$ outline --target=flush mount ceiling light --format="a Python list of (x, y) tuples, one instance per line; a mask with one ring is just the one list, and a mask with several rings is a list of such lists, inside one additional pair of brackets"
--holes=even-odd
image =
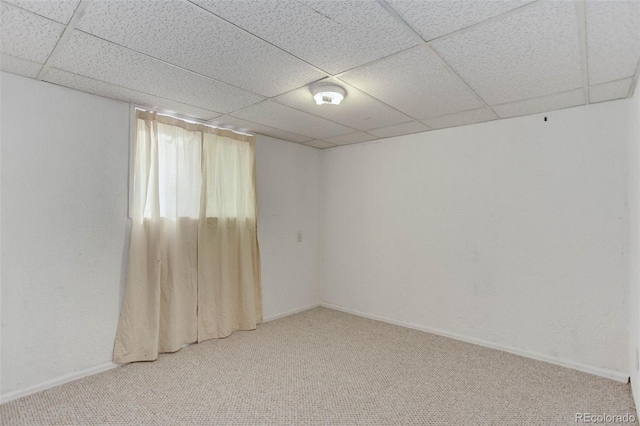
[(327, 104), (332, 105), (339, 105), (346, 95), (346, 91), (341, 87), (336, 85), (328, 84), (324, 84), (316, 87), (312, 89), (313, 96), (317, 105)]

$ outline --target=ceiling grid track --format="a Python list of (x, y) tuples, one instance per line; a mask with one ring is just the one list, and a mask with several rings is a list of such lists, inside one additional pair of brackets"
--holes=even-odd
[(78, 31), (91, 37), (96, 38), (105, 42), (133, 52), (164, 64), (166, 65), (197, 76), (211, 80), (216, 82), (222, 84), (253, 94), (267, 100), (268, 97), (239, 86), (231, 84), (226, 82), (198, 72), (183, 67), (140, 51), (98, 36), (80, 29)]
[(637, 65), (629, 91), (627, 95), (628, 98), (630, 98), (634, 95), (635, 89), (636, 88), (640, 73), (640, 60), (639, 60)]
[(191, 1), (192, 0), (187, 0), (189, 3), (207, 13), (229, 24), (250, 35), (259, 39), (264, 42), (293, 57), (299, 60), (312, 67), (317, 71), (323, 74), (327, 77), (332, 75), (326, 71), (319, 68), (315, 65), (297, 56), (292, 53), (287, 51), (281, 47), (268, 41), (228, 20), (223, 18), (198, 4)]
[[(471, 87), (448, 63), (431, 47), (429, 43), (422, 38), (385, 0), (377, 0), (378, 2), (389, 14), (392, 17), (411, 34), (420, 41), (420, 42), (429, 52), (431, 54), (441, 62), (449, 72), (462, 82), (479, 102), (486, 108), (490, 110), (496, 117), (500, 117), (498, 115), (479, 94), (474, 91)], [(523, 9), (521, 8), (517, 10)]]
[[(263, 127), (261, 132), (283, 132), (280, 137), (299, 144), (321, 148), (361, 142), (347, 142), (397, 132), (426, 131), (531, 114), (632, 97), (640, 77), (640, 62), (637, 55), (639, 8), (611, 2), (611, 7), (600, 7), (598, 0), (571, 0), (560, 8), (555, 0), (522, 0), (489, 6), (455, 3), (402, 5), (393, 0), (377, 0), (364, 6), (358, 0), (320, 7), (305, 0), (273, 0), (288, 7), (277, 8), (242, 5), (220, 9), (198, 0), (179, 0), (184, 7), (175, 9), (117, 6), (102, 9), (95, 0), (59, 0), (59, 8), (18, 0), (0, 0), (7, 14), (7, 43), (3, 44), (4, 71), (130, 103), (186, 118), (192, 113), (208, 124), (227, 121), (232, 129)], [(304, 101), (318, 83), (332, 81), (352, 93), (351, 103), (341, 112), (317, 110)], [(214, 29), (201, 32), (224, 54), (217, 59), (202, 57), (202, 50), (194, 47), (184, 55), (171, 55), (172, 35), (185, 44), (201, 33), (191, 30), (188, 18), (195, 16)], [(186, 81), (184, 95), (176, 90), (162, 90), (160, 85), (149, 84), (149, 78), (131, 79), (109, 67), (110, 55), (123, 56), (122, 69), (137, 68), (139, 60), (166, 85)], [(242, 47), (254, 68), (239, 75), (232, 74), (234, 64), (219, 64), (238, 55), (233, 47)], [(148, 12), (177, 27), (146, 31), (153, 23), (131, 14)], [(163, 41), (160, 47), (137, 43), (138, 38)], [(233, 31), (227, 42), (214, 38), (222, 30)], [(86, 46), (76, 43), (86, 36), (94, 39)], [(280, 75), (267, 77), (266, 71), (285, 70)], [(271, 60), (270, 56), (287, 56), (286, 61)], [(522, 61), (508, 62), (522, 53)], [(234, 93), (244, 101), (233, 102)], [(277, 31), (264, 31), (277, 24)], [(329, 46), (332, 54), (321, 54)]]
[(589, 81), (588, 57), (586, 26), (586, 5), (585, 0), (579, 0), (575, 2), (576, 7), (578, 30), (579, 44), (581, 60), (582, 74), (582, 81), (585, 104), (590, 104)]
[[(143, 95), (150, 96), (167, 101), (175, 102), (191, 107), (196, 108), (213, 113), (218, 115), (204, 121), (212, 120), (219, 116), (226, 115), (216, 111), (212, 111), (202, 107), (195, 105), (189, 104), (164, 97), (154, 94), (130, 88), (116, 84), (112, 83), (106, 83), (114, 87), (133, 91), (139, 93)], [(94, 78), (74, 73), (70, 71), (64, 71), (67, 73), (77, 76), (92, 80), (98, 82), (103, 82), (100, 80), (94, 79)], [(105, 98), (123, 101), (123, 100), (119, 98), (102, 95), (97, 95)], [(124, 102), (128, 102), (137, 106), (144, 106), (136, 101), (125, 100)], [(66, 87), (57, 83), (48, 81), (48, 83), (58, 85), (64, 87)], [(161, 110), (170, 115), (168, 109), (163, 109)], [(150, 105), (146, 105), (146, 107), (153, 107)], [(159, 109), (158, 112), (162, 112)]]
[(38, 80), (42, 80), (48, 71), (48, 70), (61, 50), (65, 47), (70, 37), (89, 4), (92, 0), (81, 0), (58, 42), (42, 67), (36, 78)]
[(503, 13), (480, 21), (468, 26), (443, 35), (434, 38), (425, 42), (429, 44), (444, 40), (457, 35), (462, 34), (468, 31), (496, 21), (498, 21), (508, 16), (519, 13), (529, 8), (538, 4), (549, 0), (536, 0), (519, 7)]
[[(243, 110), (243, 109), (266, 102), (275, 102), (278, 104), (304, 114), (330, 122), (354, 130), (354, 132), (359, 131), (365, 131), (356, 128), (352, 126), (341, 123), (325, 117), (313, 114), (301, 109), (293, 107), (278, 101), (277, 99), (272, 98), (268, 98), (254, 104), (227, 113), (221, 114), (231, 116), (235, 118), (247, 121), (252, 121), (239, 117), (233, 115), (233, 114)], [(301, 136), (310, 137), (310, 136), (300, 134)], [(290, 131), (288, 133), (296, 133)], [(306, 85), (301, 87), (308, 86)], [(262, 125), (269, 126), (264, 124)]]

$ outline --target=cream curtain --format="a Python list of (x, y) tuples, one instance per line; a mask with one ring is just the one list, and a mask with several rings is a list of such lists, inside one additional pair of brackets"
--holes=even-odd
[(136, 142), (134, 172), (134, 195), (132, 207), (132, 229), (126, 290), (115, 342), (113, 360), (118, 363), (155, 360), (160, 352), (175, 352), (184, 344), (227, 336), (236, 330), (252, 330), (262, 321), (262, 310), (255, 185), (255, 137), (192, 123), (152, 112), (136, 110)]

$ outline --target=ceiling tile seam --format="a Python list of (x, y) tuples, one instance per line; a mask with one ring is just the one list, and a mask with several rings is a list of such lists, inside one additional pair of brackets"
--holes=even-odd
[(313, 68), (316, 71), (326, 75), (326, 77), (332, 76), (330, 73), (303, 59), (277, 45), (272, 43), (232, 22), (212, 12), (196, 3), (195, 3), (190, 0), (186, 0), (187, 2), (220, 20), (221, 20), (258, 39), (274, 47), (288, 55), (289, 55)]
[[(268, 137), (276, 139), (279, 139), (287, 142), (304, 146), (316, 149), (321, 149), (308, 145), (306, 145), (306, 142), (297, 142), (289, 140), (279, 138), (272, 136), (266, 135), (259, 133), (255, 132), (251, 132), (254, 133), (257, 137), (258, 135), (261, 136)], [(311, 141), (306, 141), (309, 142)]]
[[(79, 74), (73, 72), (60, 69), (54, 67), (53, 69), (84, 78), (94, 81), (106, 84), (122, 89), (128, 90), (146, 95), (155, 97), (160, 99), (178, 103), (186, 106), (200, 109), (214, 113), (220, 115), (225, 115), (225, 114), (195, 105), (189, 104), (179, 101), (173, 99), (167, 98), (154, 94), (149, 93), (112, 83), (107, 82), (83, 75)], [(59, 85), (74, 90), (80, 90), (50, 81), (44, 80), (48, 83)], [(124, 100), (116, 98), (100, 95), (95, 95), (107, 98), (122, 101)], [(130, 101), (123, 101), (126, 102), (132, 102)], [(89, 91), (84, 93), (90, 93)]]
[(2, 5), (11, 7), (19, 9), (25, 12), (39, 17), (55, 23), (61, 25), (66, 26), (70, 23), (65, 23), (57, 21), (54, 19), (47, 17), (26, 9), (18, 5), (4, 1), (0, 1)]
[[(312, 116), (328, 121), (334, 124), (338, 124), (338, 125), (352, 129), (355, 131), (365, 131), (365, 129), (361, 129), (348, 124), (341, 123), (336, 121), (317, 114), (306, 111), (290, 105), (284, 103), (275, 98), (271, 99), (268, 99), (281, 105)], [(314, 102), (312, 97), (310, 96), (309, 102)], [(346, 96), (348, 98), (348, 91)], [(405, 112), (403, 114), (408, 116)], [(388, 106), (392, 109), (393, 107)], [(230, 115), (230, 113), (225, 115)], [(397, 110), (398, 111), (402, 113), (401, 111)], [(384, 102), (379, 101), (382, 103)], [(409, 117), (412, 118), (414, 117)], [(402, 123), (397, 123), (400, 124)]]
[[(514, 118), (524, 117), (537, 115), (548, 114), (554, 112), (573, 108), (582, 107), (586, 106), (583, 104), (578, 104), (574, 105), (564, 106), (558, 108), (546, 109), (542, 111), (536, 112), (530, 112), (522, 114), (500, 117), (499, 120), (506, 120)], [(613, 101), (618, 99), (613, 99), (615, 100), (603, 101), (601, 102), (608, 102)]]
[(528, 101), (536, 100), (546, 98), (552, 96), (564, 94), (574, 91), (583, 89), (581, 85), (580, 87), (574, 87), (574, 88), (558, 92), (549, 93), (544, 95), (521, 99), (504, 103), (492, 105), (495, 107), (500, 107), (518, 103)]
[(521, 13), (523, 11), (529, 8), (538, 4), (550, 0), (535, 0), (511, 10), (505, 12), (475, 23), (468, 26), (434, 38), (427, 41), (426, 42), (430, 44), (445, 40), (454, 36), (465, 33), (465, 32), (502, 19), (513, 14)]
[[(408, 121), (414, 120), (418, 121), (418, 119), (406, 112), (401, 110), (394, 106), (389, 104), (381, 99), (376, 97), (359, 87), (354, 84), (346, 82), (339, 77), (335, 77), (338, 81), (346, 85), (354, 87), (356, 89), (364, 95), (368, 97), (373, 100), (378, 102), (389, 108), (394, 110), (406, 116), (412, 120)], [(415, 48), (420, 46), (414, 46)], [(347, 95), (348, 97), (348, 92)]]
[[(249, 105), (243, 108), (237, 110), (231, 113), (226, 113), (223, 115), (230, 115), (235, 118), (241, 119), (246, 121), (250, 121), (256, 124), (259, 124), (276, 129), (284, 131), (301, 136), (313, 138), (313, 136), (301, 134), (283, 129), (279, 129), (272, 126), (268, 124), (255, 121), (247, 120), (241, 117), (234, 116), (233, 114), (253, 106), (266, 102), (270, 101), (274, 102), (275, 100), (266, 99), (257, 103)], [(279, 102), (275, 102), (287, 108), (289, 108), (301, 113), (307, 115), (345, 127), (353, 131), (351, 134), (361, 130), (351, 126), (345, 125), (323, 117), (286, 105)], [(336, 136), (342, 136), (350, 133), (346, 133)]]
[(266, 96), (247, 89), (215, 78), (186, 68), (137, 50), (114, 42), (83, 30), (77, 28), (74, 30), (82, 33), (127, 50), (144, 56), (172, 67), (203, 78), (222, 84), (258, 96), (264, 100), (269, 98)]
[[(352, 86), (364, 95), (406, 116), (411, 119), (406, 122), (413, 121), (421, 121), (419, 119), (400, 109), (399, 109), (383, 100), (372, 95), (363, 89), (354, 84), (345, 81), (338, 76), (344, 73), (339, 73), (332, 77), (338, 80), (342, 83), (348, 86)], [(385, 57), (371, 62), (362, 66), (362, 67), (396, 55), (404, 52), (410, 49), (417, 48), (421, 48), (420, 44)], [(355, 70), (361, 66), (355, 67), (348, 71)], [(396, 124), (402, 124), (401, 122)]]
[(46, 74), (49, 68), (59, 53), (66, 45), (75, 27), (85, 11), (91, 0), (81, 0), (74, 12), (70, 20), (58, 41), (36, 77), (36, 79), (41, 81)]
[[(351, 68), (343, 70), (331, 76), (339, 78), (340, 75), (356, 69), (368, 66), (397, 55), (425, 43), (434, 43), (477, 27), (500, 19), (506, 16), (517, 13), (534, 5), (548, 0), (533, 0), (531, 2), (519, 7), (468, 26), (426, 41), (398, 14), (398, 17), (402, 20), (401, 25), (410, 31), (415, 38), (418, 44), (406, 48), (391, 54)], [(380, 5), (397, 20), (394, 14), (398, 13), (386, 2), (383, 3), (379, 1)], [(393, 9), (393, 12), (390, 12), (389, 8)], [(388, 9), (385, 5), (389, 7)]]
[[(313, 148), (319, 150), (330, 148), (331, 148), (334, 146), (322, 148), (316, 147), (312, 145), (306, 144), (308, 143), (298, 143), (306, 147)], [(286, 142), (297, 143), (291, 141), (285, 140)]]
[(324, 142), (330, 143), (334, 143), (327, 140), (325, 139), (330, 139), (344, 137), (352, 135), (359, 133), (363, 133), (376, 139), (380, 139), (380, 136), (375, 135), (363, 130), (358, 130), (358, 131), (342, 135), (334, 136), (329, 137), (324, 139), (318, 139)]
[(628, 94), (627, 93), (627, 98), (631, 98), (634, 94), (636, 88), (640, 73), (640, 59), (639, 59), (631, 85)]
[(506, 119), (508, 118), (498, 117), (493, 119), (474, 122), (466, 123), (462, 123), (450, 125), (448, 125), (445, 127), (434, 128), (430, 131), (435, 131), (451, 129), (453, 128), (469, 126), (473, 125), (482, 124)]
[(412, 27), (384, 0), (376, 0), (388, 13), (394, 19), (417, 39), (420, 41), (423, 46), (443, 64), (450, 74), (454, 76), (467, 87), (467, 88), (476, 99), (495, 114), (495, 112), (489, 105), (451, 66), (437, 53), (433, 47), (422, 38), (416, 30)]
[(583, 91), (585, 104), (589, 104), (590, 102), (589, 82), (588, 57), (586, 23), (586, 4), (585, 0), (577, 0), (575, 6), (577, 18), (578, 34), (578, 39), (581, 61), (582, 77)]
[(373, 129), (368, 129), (367, 132), (370, 132), (388, 128), (389, 127), (391, 127), (403, 125), (411, 123), (416, 123), (421, 124), (431, 129), (431, 127), (423, 123), (420, 120), (414, 119), (407, 121), (401, 123), (393, 124), (375, 128)]
[(599, 83), (593, 84), (590, 85), (590, 88), (594, 88), (595, 87), (612, 83), (621, 82), (625, 80), (633, 79), (636, 76), (635, 72), (634, 70), (634, 74), (630, 76), (626, 77), (618, 78), (614, 80), (610, 80)]
[(326, 15), (318, 10), (314, 9), (314, 8), (307, 4), (302, 1), (298, 0), (292, 0), (296, 3), (305, 8), (309, 9), (315, 13), (316, 13), (332, 21), (338, 22), (338, 21), (327, 15)]
[(463, 83), (466, 88), (476, 97), (478, 101), (482, 103), (484, 107), (488, 108), (492, 112), (497, 115), (496, 113), (490, 105), (473, 89), (467, 81), (463, 79), (461, 75), (452, 68), (435, 50), (429, 44), (425, 43), (425, 48), (429, 50), (435, 57), (439, 59), (448, 71)]
[[(311, 138), (307, 141), (303, 142), (293, 142), (296, 143), (304, 143), (317, 139), (312, 137), (299, 134), (295, 132), (287, 131), (283, 129), (279, 129), (268, 125), (255, 122), (256, 121), (249, 120), (242, 118), (242, 119), (238, 117), (234, 117), (232, 118), (237, 118), (250, 123), (252, 124), (264, 126), (272, 129), (281, 131), (292, 134), (292, 135), (305, 138)], [(221, 117), (213, 117), (213, 118), (208, 121), (213, 121)], [(232, 114), (224, 114), (221, 116), (227, 116)]]
[(378, 4), (401, 26), (411, 35), (414, 37), (419, 44), (425, 44), (426, 42), (419, 33), (404, 20), (395, 9), (394, 9), (384, 0), (377, 0)]
[[(477, 108), (473, 108), (461, 111), (443, 114), (436, 116), (427, 117), (417, 121), (423, 122), (425, 120), (432, 120), (450, 116), (452, 116), (464, 113), (481, 109), (488, 109), (485, 107), (481, 107)], [(499, 118), (498, 114), (494, 115), (498, 118)], [(496, 113), (489, 109), (491, 112), (495, 114)]]
[[(316, 149), (324, 149), (333, 147), (338, 145), (335, 144), (321, 139), (313, 139), (313, 140), (305, 142), (304, 144), (311, 143), (315, 141), (326, 143), (331, 145), (331, 147), (319, 148)], [(312, 145), (307, 145), (310, 146)]]
[(294, 88), (266, 98), (269, 100), (275, 100), (275, 98), (285, 95), (300, 89), (314, 84), (329, 78), (329, 77), (325, 76), (318, 79), (305, 84), (303, 84)]
[(372, 65), (387, 59), (390, 59), (407, 51), (421, 46), (422, 42), (414, 45), (400, 50), (390, 54), (359, 65), (353, 67), (339, 72), (335, 74), (331, 75), (331, 77), (338, 78), (343, 74), (362, 68)]
[[(278, 104), (304, 114), (342, 126), (350, 129), (356, 131), (365, 131), (354, 127), (353, 126), (344, 124), (325, 117), (314, 114), (309, 112), (280, 102), (276, 99), (266, 99), (259, 102), (239, 109), (229, 113), (225, 113), (224, 115), (232, 115), (237, 112), (242, 110), (259, 104), (268, 101), (276, 102)], [(257, 124), (261, 124), (270, 127), (274, 127), (267, 124), (255, 122)], [(244, 118), (238, 117), (234, 117), (241, 119), (245, 120)], [(311, 103), (313, 98), (310, 98)], [(291, 133), (296, 133), (294, 132), (288, 132)], [(299, 135), (302, 136), (307, 136), (305, 135)], [(249, 119), (245, 121), (250, 121)], [(284, 130), (285, 129), (279, 129)]]
[[(0, 52), (0, 55), (19, 60), (20, 61), (28, 62), (32, 64), (37, 65), (41, 67), (45, 64), (36, 61), (32, 61), (32, 60), (17, 56), (2, 52)], [(14, 74), (17, 75), (23, 75), (21, 74)], [(9, 71), (4, 71), (7, 72)]]

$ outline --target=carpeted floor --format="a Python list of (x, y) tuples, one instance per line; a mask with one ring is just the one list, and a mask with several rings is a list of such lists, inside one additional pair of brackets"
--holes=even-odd
[(498, 351), (323, 308), (318, 308), (261, 325), (256, 331), (235, 333), (226, 339), (209, 341), (187, 347), (177, 353), (164, 355), (156, 362), (131, 364), (0, 405), (1, 425), (224, 425), (241, 424), (440, 425), (575, 424), (575, 413), (636, 415), (629, 385)]

